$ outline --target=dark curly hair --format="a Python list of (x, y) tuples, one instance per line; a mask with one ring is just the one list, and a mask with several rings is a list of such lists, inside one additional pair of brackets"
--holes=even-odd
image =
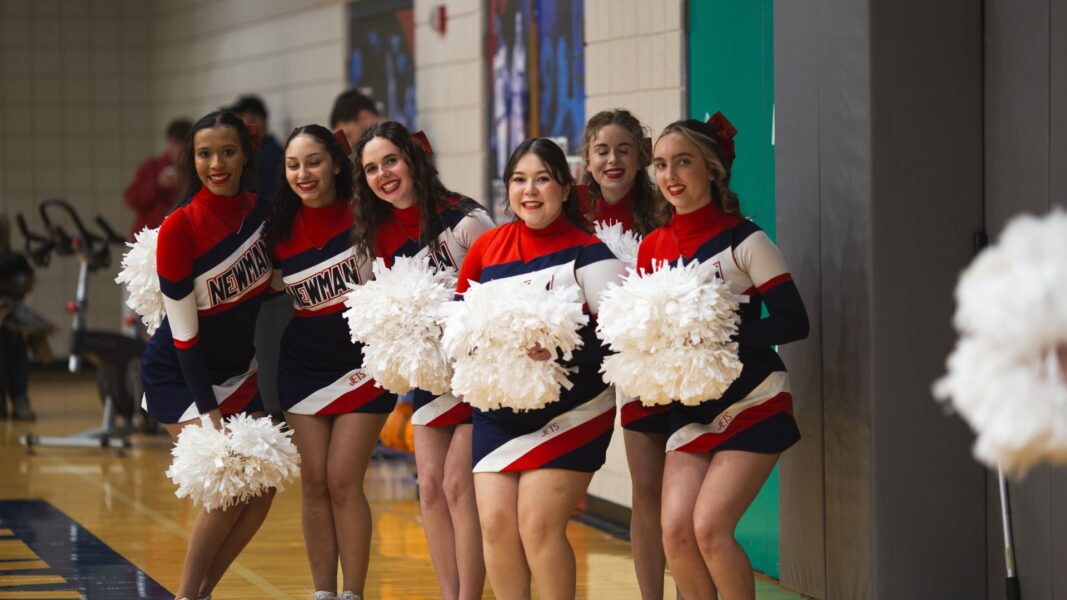
[(388, 202), (381, 200), (369, 186), (362, 166), (363, 150), (372, 139), (379, 137), (388, 140), (398, 148), (402, 159), (409, 167), (414, 187), (419, 214), (420, 236), (429, 246), (431, 252), (437, 252), (439, 248), (438, 235), (447, 228), (440, 214), (444, 208), (451, 206), (468, 213), (477, 205), (469, 203), (450, 204), (445, 198), (461, 196), (443, 185), (428, 157), (420, 145), (414, 142), (411, 134), (405, 126), (395, 121), (387, 121), (373, 125), (364, 132), (354, 151), (356, 164), (354, 181), (353, 212), (355, 223), (353, 231), (353, 242), (357, 256), (368, 259), (373, 258), (376, 233), (379, 227), (392, 217), (392, 207)]
[[(320, 125), (310, 124), (293, 130), (285, 144), (286, 150), (297, 135), (306, 135), (314, 139), (325, 148), (334, 164), (340, 169), (333, 179), (338, 201), (349, 201), (352, 195), (353, 185), (353, 165), (332, 132)], [(264, 236), (269, 248), (277, 243), (288, 239), (301, 205), (301, 200), (288, 183), (285, 166), (283, 166), (280, 185), (271, 206), (271, 211), (264, 228)]]
[[(634, 150), (637, 154), (639, 167), (631, 192), (631, 204), (634, 220), (634, 228), (637, 233), (643, 236), (667, 222), (670, 216), (670, 207), (662, 198), (647, 171), (647, 167), (651, 162), (650, 150), (643, 142), (647, 130), (634, 115), (624, 108), (598, 112), (588, 120), (584, 129), (578, 153), (585, 162), (586, 168), (582, 176), (582, 183), (588, 186), (593, 203), (590, 208), (595, 207), (595, 200), (602, 195), (600, 187), (588, 169), (590, 152), (597, 133), (605, 126), (616, 125), (627, 131), (633, 138)], [(594, 215), (586, 215), (592, 221)]]
[(581, 211), (578, 200), (576, 182), (570, 170), (565, 154), (557, 143), (548, 138), (531, 138), (523, 142), (513, 151), (504, 168), (503, 181), (508, 186), (517, 164), (526, 155), (532, 153), (540, 159), (551, 178), (562, 186), (570, 185), (570, 189), (563, 203), (563, 215), (574, 225), (582, 231), (589, 232), (589, 223)]

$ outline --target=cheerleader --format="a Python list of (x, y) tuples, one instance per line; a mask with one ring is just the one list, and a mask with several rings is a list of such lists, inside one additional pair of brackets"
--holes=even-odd
[[(541, 599), (574, 598), (576, 586), (575, 556), (565, 534), (566, 524), (584, 494), (594, 472), (602, 466), (613, 428), (615, 409), (614, 390), (603, 382), (598, 370), (606, 350), (595, 337), (593, 321), (582, 328), (583, 347), (566, 366), (573, 367), (571, 390), (561, 390), (560, 400), (538, 410), (519, 412), (507, 409), (474, 412), (474, 477), (489, 577), (497, 599), (528, 598), (531, 574)], [(518, 277), (527, 280), (538, 274), (548, 276), (552, 286), (579, 285), (589, 313), (595, 318), (602, 292), (623, 274), (623, 265), (587, 228), (579, 207), (574, 181), (562, 150), (551, 140), (541, 138), (524, 141), (511, 155), (504, 172), (510, 208), (519, 220), (489, 231), (475, 243), (460, 271), (457, 293), (463, 293), (471, 283)], [(554, 352), (535, 346), (528, 355), (535, 360), (555, 360)]]
[[(741, 324), (736, 338), (743, 367), (741, 374), (721, 397), (707, 400), (696, 406), (672, 405), (663, 480), (662, 508), (663, 542), (668, 563), (680, 592), (687, 598), (715, 598), (716, 591), (726, 600), (754, 598), (754, 580), (748, 556), (734, 538), (735, 526), (768, 477), (781, 453), (799, 440), (785, 368), (773, 346), (807, 337), (808, 321), (801, 297), (776, 246), (755, 224), (741, 216), (738, 199), (730, 187), (734, 128), (718, 112), (707, 125), (691, 119), (672, 123), (658, 136), (653, 156), (656, 184), (675, 212), (670, 222), (649, 234), (640, 246), (637, 268), (649, 271), (661, 261), (710, 261), (733, 292), (748, 299), (741, 306)], [(761, 319), (761, 306), (765, 305), (770, 315)]]
[(302, 526), (317, 600), (335, 599), (338, 558), (343, 576), (341, 600), (361, 598), (368, 568), (372, 529), (371, 509), (362, 486), (373, 449), (387, 416), (395, 406), (396, 396), (383, 390), (362, 370), (362, 346), (351, 344), (342, 315), (344, 295), (350, 285), (358, 285), (370, 279), (370, 262), (356, 259), (351, 245), (353, 170), (347, 140), (316, 124), (294, 129), (285, 145), (283, 183), (265, 227), (265, 238), (273, 254), (286, 293), (292, 298), (295, 312), (282, 337), (278, 379), (279, 398), (301, 456)]
[[(586, 164), (582, 182), (587, 186), (589, 200), (584, 211), (591, 222), (619, 222), (626, 231), (632, 230), (643, 236), (666, 222), (669, 215), (668, 207), (657, 194), (646, 168), (651, 164), (651, 148), (644, 128), (636, 117), (625, 109), (598, 112), (586, 123), (579, 152)], [(642, 598), (646, 600), (662, 599), (663, 595), (663, 577), (665, 562), (661, 538), (660, 505), (665, 446), (669, 429), (669, 405), (644, 407), (638, 399), (619, 396), (618, 402), (632, 487), (631, 544), (635, 569)]]
[[(157, 269), (167, 315), (146, 348), (142, 360), (145, 410), (176, 439), (184, 426), (198, 424), (203, 413), (219, 428), (224, 416), (241, 412), (264, 414), (257, 386), (257, 372), (252, 339), (256, 317), (272, 276), (268, 250), (261, 237), (267, 205), (248, 190), (254, 180), (252, 133), (233, 113), (218, 111), (201, 118), (187, 135), (183, 153), (190, 188), (185, 196), (191, 200), (166, 217), (158, 234)], [(273, 492), (225, 510), (200, 511), (191, 532), (177, 598), (207, 598), (228, 567), (259, 529), (271, 505)]]
[[(356, 222), (353, 235), (357, 257), (379, 256), (390, 266), (396, 256), (426, 256), (439, 268), (459, 269), (473, 241), (494, 225), (486, 212), (473, 201), (445, 189), (428, 158), (433, 152), (423, 133), (410, 134), (404, 126), (393, 121), (373, 125), (363, 134), (355, 150), (357, 169), (354, 200)], [(431, 560), (445, 600), (481, 598), (485, 576), (480, 532), (471, 473), (471, 444), (470, 407), (449, 394), (437, 396), (418, 389), (413, 392), (414, 411), (412, 419), (421, 509)]]

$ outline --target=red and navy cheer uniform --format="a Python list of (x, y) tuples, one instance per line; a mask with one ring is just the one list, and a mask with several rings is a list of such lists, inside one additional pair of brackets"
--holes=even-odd
[(393, 411), (397, 396), (380, 388), (362, 367), (362, 345), (351, 343), (348, 327), (343, 317), (344, 297), (349, 285), (363, 285), (371, 276), (370, 262), (357, 259), (351, 245), (352, 209), (348, 200), (339, 199), (324, 208), (310, 208), (301, 204), (288, 238), (273, 247), (275, 264), (280, 270), (285, 291), (293, 300), (295, 311), (282, 337), (278, 374), (278, 391), (281, 408), (287, 412), (304, 415), (331, 415), (351, 413), (387, 413)]
[[(473, 200), (467, 198), (447, 197), (446, 206), (439, 214), (445, 227), (437, 237), (438, 251), (431, 253), (428, 241), (420, 233), (420, 214), (417, 206), (392, 211), (392, 217), (379, 227), (375, 238), (376, 256), (383, 258), (389, 267), (395, 257), (420, 257), (429, 256), (432, 264), (439, 268), (459, 269), (474, 241), (484, 232), (492, 228), (494, 224), (488, 214)], [(424, 390), (416, 389), (406, 395), (413, 403), (412, 424), (427, 426), (452, 426), (470, 422), (471, 411), (470, 406), (460, 401), (450, 393), (436, 395)]]
[[(799, 440), (800, 434), (792, 414), (792, 400), (786, 368), (773, 346), (805, 338), (808, 331), (808, 322), (804, 305), (779, 250), (764, 232), (751, 221), (724, 213), (715, 202), (692, 213), (674, 216), (668, 224), (651, 232), (640, 245), (637, 269), (648, 272), (663, 259), (673, 264), (679, 259), (713, 264), (718, 278), (726, 282), (732, 292), (744, 297), (740, 309), (741, 321), (736, 339), (743, 368), (741, 374), (719, 398), (709, 399), (696, 406), (686, 406), (676, 401), (670, 405), (671, 427), (667, 451), (704, 452), (729, 449), (765, 453), (779, 453)], [(761, 305), (767, 305), (768, 316), (761, 319)]]
[(532, 229), (520, 220), (488, 231), (474, 244), (460, 271), (457, 293), (461, 294), (469, 288), (469, 281), (481, 282), (517, 278), (528, 282), (536, 277), (550, 280), (549, 286), (579, 285), (584, 301), (584, 310), (590, 314), (590, 322), (580, 330), (584, 344), (565, 366), (574, 368), (569, 378), (574, 384), (571, 389), (561, 389), (560, 399), (541, 409), (521, 412), (506, 408), (487, 411), (474, 410), (473, 454), (474, 472), (506, 472), (548, 468), (593, 472), (602, 466), (613, 429), (616, 409), (614, 389), (603, 381), (599, 369), (607, 350), (595, 334), (595, 318), (602, 294), (610, 283), (620, 281), (625, 267), (595, 235), (577, 229), (563, 214), (544, 229)]
[(250, 193), (224, 198), (202, 188), (191, 201), (168, 216), (160, 227), (157, 250), (157, 269), (167, 317), (150, 341), (142, 358), (142, 377), (145, 393), (143, 404), (149, 415), (161, 423), (171, 424), (187, 421), (216, 408), (225, 415), (264, 410), (258, 391), (253, 335), (257, 314), (270, 284), (272, 269), (269, 254), (261, 236), (267, 205)]
[[(621, 425), (626, 429), (647, 433), (666, 434), (670, 433), (669, 405), (644, 406), (639, 399), (617, 393), (617, 403), (619, 408)], [(620, 223), (625, 231), (632, 231), (634, 226), (633, 211), (631, 201), (632, 189), (615, 204), (609, 204), (601, 196), (588, 200), (592, 221), (608, 224)]]

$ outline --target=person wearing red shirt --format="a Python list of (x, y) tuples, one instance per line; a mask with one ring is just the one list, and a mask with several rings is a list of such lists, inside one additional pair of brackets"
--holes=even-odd
[(185, 139), (193, 125), (188, 119), (176, 119), (169, 124), (166, 130), (166, 140), (164, 150), (160, 155), (147, 159), (139, 165), (132, 180), (124, 191), (125, 203), (135, 214), (130, 234), (132, 240), (133, 235), (145, 228), (156, 228), (162, 223), (163, 219), (177, 204), (186, 185), (178, 165)]

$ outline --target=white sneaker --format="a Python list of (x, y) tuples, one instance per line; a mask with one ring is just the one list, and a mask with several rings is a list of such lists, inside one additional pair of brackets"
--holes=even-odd
[(331, 592), (325, 591), (316, 591), (313, 596), (313, 600), (339, 600), (336, 594)]
[(339, 598), (339, 600), (363, 600), (361, 595), (355, 593), (350, 591), (344, 591)]

